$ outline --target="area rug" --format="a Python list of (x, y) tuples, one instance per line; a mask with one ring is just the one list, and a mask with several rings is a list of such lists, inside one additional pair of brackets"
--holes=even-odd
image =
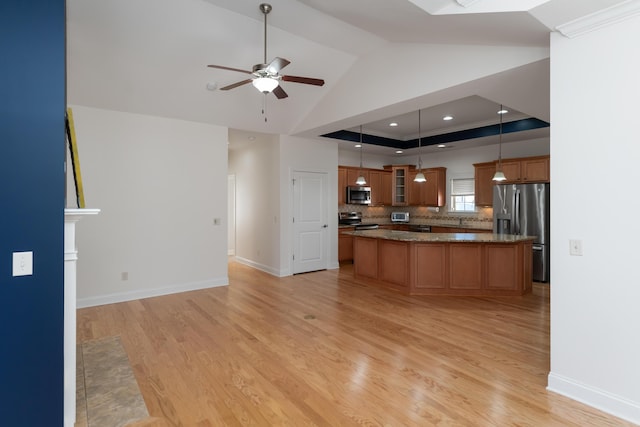
[(109, 337), (103, 339), (88, 341), (81, 344), (81, 355), (78, 359), (79, 364), (82, 363), (84, 372), (83, 377), (77, 379), (84, 382), (85, 395), (84, 401), (78, 399), (78, 411), (86, 409), (86, 422), (88, 427), (120, 427), (147, 418), (149, 415), (131, 367), (126, 353), (119, 337)]

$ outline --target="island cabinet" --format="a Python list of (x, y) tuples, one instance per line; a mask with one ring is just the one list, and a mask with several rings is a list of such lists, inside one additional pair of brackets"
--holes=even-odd
[(493, 188), (494, 182), (492, 179), (496, 170), (495, 162), (474, 164), (475, 176), (474, 175), (475, 195), (475, 204), (478, 206), (492, 206), (493, 202)]
[(392, 202), (392, 192), (391, 185), (392, 175), (390, 171), (378, 170), (369, 170), (369, 179), (368, 184), (371, 189), (371, 206), (391, 206)]
[(410, 171), (409, 176), (410, 189), (409, 194), (409, 205), (416, 206), (422, 206), (441, 207), (446, 205), (446, 168), (442, 167), (430, 168), (422, 170), (427, 182), (420, 183), (413, 181), (419, 170), (414, 170)]
[(411, 295), (505, 295), (521, 295), (532, 290), (532, 237), (486, 234), (440, 234), (401, 232), (390, 230), (362, 230), (353, 232), (354, 276), (365, 283), (384, 287)]
[(355, 227), (340, 227), (338, 230), (338, 241), (339, 245), (338, 250), (338, 262), (353, 262), (353, 236), (344, 232), (354, 231)]

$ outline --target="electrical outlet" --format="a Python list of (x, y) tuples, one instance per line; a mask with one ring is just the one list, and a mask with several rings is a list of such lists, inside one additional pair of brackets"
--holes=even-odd
[(26, 252), (13, 252), (13, 276), (24, 276), (33, 274), (33, 252), (30, 251)]
[(583, 255), (582, 242), (581, 240), (577, 240), (573, 239), (569, 241), (570, 245), (570, 255), (573, 256), (581, 256)]

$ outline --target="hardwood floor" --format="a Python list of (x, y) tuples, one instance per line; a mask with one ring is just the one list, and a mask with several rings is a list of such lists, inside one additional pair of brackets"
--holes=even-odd
[(611, 426), (632, 425), (564, 397), (545, 390), (549, 366), (549, 299), (544, 289), (521, 297), (409, 297), (354, 281), (352, 266), (283, 278), (278, 278), (233, 262), (229, 266), (230, 286), (78, 310), (78, 341), (120, 335), (151, 416), (173, 426), (421, 426), (439, 425), (474, 426)]

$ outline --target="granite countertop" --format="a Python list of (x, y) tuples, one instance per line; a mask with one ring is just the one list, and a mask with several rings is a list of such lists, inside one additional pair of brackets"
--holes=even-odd
[[(369, 224), (377, 224), (381, 226), (396, 225), (408, 225), (406, 226), (415, 225), (427, 225), (433, 227), (463, 228), (466, 229), (476, 229), (480, 231), (492, 231), (492, 228), (483, 228), (476, 226), (465, 224), (460, 225), (458, 224), (453, 225), (449, 224), (440, 224), (425, 222), (426, 223), (418, 222), (412, 222), (406, 223), (394, 222), (396, 223), (388, 222), (382, 222), (364, 221), (360, 224), (364, 225)], [(338, 224), (338, 228), (352, 228), (355, 226), (353, 225)]]
[(344, 232), (357, 237), (366, 237), (400, 241), (415, 242), (465, 242), (488, 243), (514, 243), (526, 241), (532, 241), (536, 238), (531, 236), (479, 233), (426, 233), (403, 231), (379, 229), (373, 230), (364, 230)]

